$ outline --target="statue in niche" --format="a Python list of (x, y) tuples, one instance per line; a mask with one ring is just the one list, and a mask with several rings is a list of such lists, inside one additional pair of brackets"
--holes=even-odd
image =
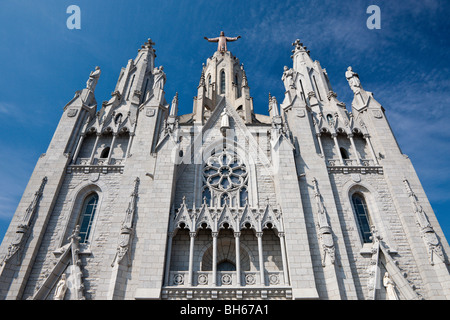
[(396, 292), (395, 288), (395, 284), (388, 274), (388, 272), (386, 272), (383, 278), (383, 285), (385, 286), (386, 290), (387, 301), (388, 300), (399, 300), (399, 298)]
[(64, 273), (61, 277), (61, 279), (57, 284), (54, 296), (54, 300), (63, 300), (66, 292), (67, 290), (67, 283), (66, 276)]
[(229, 116), (226, 109), (225, 108), (221, 115), (221, 124), (220, 129), (225, 136), (225, 134), (226, 130), (230, 129), (230, 123)]
[(353, 71), (351, 66), (349, 66), (345, 74), (345, 75), (350, 87), (354, 93), (358, 92), (361, 88), (361, 84), (360, 82), (359, 75)]
[(101, 71), (100, 67), (97, 66), (94, 71), (91, 72), (86, 84), (86, 88), (94, 92), (100, 76), (101, 75)]
[(203, 38), (210, 42), (218, 42), (218, 46), (217, 51), (223, 53), (227, 51), (227, 42), (230, 42), (235, 41), (241, 38), (241, 36), (233, 37), (226, 37), (223, 31), (221, 31), (220, 36), (215, 38), (209, 38), (205, 37)]
[(282, 78), (283, 84), (284, 82), (285, 90), (287, 91), (291, 89), (295, 89), (294, 81), (293, 77), (294, 75), (294, 71), (292, 68), (290, 69), (286, 66), (284, 66), (284, 70)]

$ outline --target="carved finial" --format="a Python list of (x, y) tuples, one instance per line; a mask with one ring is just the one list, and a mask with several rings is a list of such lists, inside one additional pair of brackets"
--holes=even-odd
[(178, 93), (177, 91), (172, 101), (170, 112), (170, 116), (175, 117), (177, 116), (178, 110)]
[(155, 44), (151, 39), (152, 38), (148, 38), (147, 42), (144, 44), (144, 47), (148, 48), (152, 48)]
[(297, 52), (295, 51), (299, 51), (306, 52), (309, 56), (310, 51), (309, 50), (308, 51), (306, 46), (303, 46), (303, 43), (301, 43), (300, 39), (296, 39), (294, 43), (291, 45), (295, 47), (295, 50), (292, 50), (293, 53)]
[(205, 76), (204, 69), (202, 69), (201, 77), (200, 80), (198, 88), (203, 87), (205, 87)]
[(316, 178), (314, 177), (312, 181), (313, 182), (313, 186), (316, 198), (318, 196), (320, 196), (320, 193), (318, 189), (318, 184)]
[(301, 43), (300, 39), (296, 39), (292, 44), (292, 46), (293, 46), (297, 48), (301, 47), (302, 45), (303, 47), (303, 43)]
[[(242, 83), (242, 87), (248, 87), (248, 83), (245, 70), (243, 69), (242, 69), (243, 75)], [(243, 64), (242, 67), (243, 68)]]

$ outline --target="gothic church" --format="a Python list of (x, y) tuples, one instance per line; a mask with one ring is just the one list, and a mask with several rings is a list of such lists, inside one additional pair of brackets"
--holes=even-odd
[(98, 106), (94, 90), (102, 72), (98, 67), (91, 73), (84, 89), (78, 91), (63, 109), (62, 116), (47, 150), (39, 159), (0, 248), (0, 299), (56, 300), (209, 299), (266, 299), (381, 300), (450, 299), (449, 246), (409, 158), (403, 154), (391, 130), (382, 105), (362, 85), (358, 75), (350, 67), (344, 72), (354, 96), (350, 111), (337, 97), (330, 84), (327, 73), (299, 40), (293, 42), (292, 66), (279, 71), (285, 88), (284, 97), (268, 97), (268, 115), (255, 114), (248, 78), (242, 63), (227, 49), (227, 42), (239, 40), (222, 35), (207, 41), (218, 43), (217, 50), (203, 65), (191, 114), (178, 114), (178, 96), (167, 98), (164, 91), (166, 79), (164, 68), (155, 65), (155, 44), (149, 39), (121, 71), (110, 99)]

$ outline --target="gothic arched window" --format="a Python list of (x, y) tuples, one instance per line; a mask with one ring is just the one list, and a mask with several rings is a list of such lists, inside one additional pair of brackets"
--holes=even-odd
[(211, 75), (208, 75), (207, 78), (207, 85), (206, 90), (209, 94), (211, 83)]
[(110, 150), (110, 147), (107, 147), (102, 150), (100, 158), (108, 158)]
[(123, 117), (122, 113), (120, 113), (116, 115), (115, 120), (114, 120), (116, 124), (121, 123), (122, 121), (122, 117)]
[(331, 126), (334, 124), (334, 120), (332, 115), (331, 114), (327, 114), (327, 116), (326, 116), (328, 124)]
[(367, 206), (365, 199), (363, 195), (359, 193), (354, 193), (352, 196), (352, 202), (353, 206), (357, 219), (358, 226), (364, 243), (370, 243), (371, 231), (369, 221), (369, 214)]
[(349, 156), (347, 150), (345, 148), (341, 147), (340, 150), (341, 155), (343, 159), (349, 159)]
[(225, 72), (223, 69), (220, 74), (220, 94), (224, 94), (225, 92)]
[(236, 271), (236, 267), (235, 264), (227, 259), (224, 260), (217, 264), (217, 270), (220, 271)]
[(79, 220), (80, 230), (79, 235), (80, 239), (80, 243), (85, 243), (88, 241), (93, 221), (96, 211), (99, 197), (98, 197), (97, 193), (93, 193), (85, 199), (82, 209), (81, 215)]

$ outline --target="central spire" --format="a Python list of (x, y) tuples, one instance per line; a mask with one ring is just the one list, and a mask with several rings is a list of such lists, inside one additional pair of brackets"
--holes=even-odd
[(252, 123), (253, 117), (253, 102), (250, 96), (249, 88), (243, 65), (240, 64), (239, 59), (233, 56), (231, 52), (227, 50), (227, 42), (239, 40), (242, 36), (232, 37), (226, 37), (223, 30), (218, 38), (204, 38), (210, 42), (218, 42), (218, 47), (216, 52), (207, 61), (203, 66), (197, 95), (194, 99), (193, 116), (194, 123), (205, 123), (222, 99), (226, 99), (227, 104), (235, 109), (243, 120), (247, 123)]
[(230, 42), (235, 41), (241, 38), (241, 36), (233, 37), (226, 37), (223, 31), (221, 31), (220, 36), (215, 38), (209, 38), (205, 37), (203, 38), (210, 42), (218, 42), (218, 46), (217, 51), (221, 52), (222, 53), (227, 52), (227, 42)]

